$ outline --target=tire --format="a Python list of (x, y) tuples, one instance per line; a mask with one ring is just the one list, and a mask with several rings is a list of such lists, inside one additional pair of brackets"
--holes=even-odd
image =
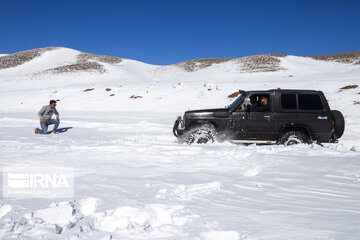
[(345, 129), (345, 123), (344, 118), (341, 112), (336, 110), (332, 110), (331, 112), (333, 117), (334, 123), (334, 133), (336, 137), (336, 138), (340, 138), (343, 134)]
[(213, 126), (209, 125), (204, 125), (193, 129), (190, 134), (188, 138), (188, 144), (203, 144), (214, 143), (216, 140), (215, 133), (215, 129)]
[(282, 135), (280, 138), (279, 143), (284, 145), (287, 146), (298, 144), (309, 144), (310, 142), (308, 135), (301, 131), (297, 131), (291, 130), (293, 131), (288, 131), (283, 134)]

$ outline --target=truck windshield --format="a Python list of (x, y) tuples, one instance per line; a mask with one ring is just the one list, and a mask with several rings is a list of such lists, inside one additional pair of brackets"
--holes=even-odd
[(229, 105), (228, 108), (229, 109), (230, 109), (236, 105), (243, 97), (243, 94), (240, 94), (234, 101), (234, 102)]

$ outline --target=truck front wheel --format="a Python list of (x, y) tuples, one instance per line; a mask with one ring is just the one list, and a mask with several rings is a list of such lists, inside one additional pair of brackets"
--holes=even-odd
[(215, 130), (213, 126), (207, 125), (203, 125), (192, 130), (189, 136), (188, 141), (189, 144), (195, 144), (193, 143), (200, 144), (204, 144), (211, 143), (215, 142), (216, 139), (215, 134)]

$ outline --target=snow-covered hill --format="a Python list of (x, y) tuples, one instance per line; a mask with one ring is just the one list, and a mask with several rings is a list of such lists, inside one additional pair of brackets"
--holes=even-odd
[[(343, 95), (337, 92), (341, 87), (359, 83), (360, 67), (360, 54), (354, 54), (351, 61), (341, 55), (332, 61), (316, 60), (312, 58), (281, 55), (264, 55), (233, 59), (206, 59), (194, 60), (167, 66), (157, 66), (127, 59), (83, 53), (75, 50), (64, 48), (42, 48), (0, 57), (0, 87), (1, 91), (0, 106), (3, 111), (33, 111), (50, 98), (59, 99), (62, 103), (58, 106), (64, 110), (113, 110), (139, 111), (143, 110), (181, 112), (186, 109), (200, 107), (204, 105), (211, 107), (221, 106), (229, 103), (228, 95), (233, 92), (242, 89), (298, 88), (323, 90), (332, 101)], [(346, 105), (353, 105), (353, 101), (359, 101), (355, 91), (345, 91)], [(83, 92), (87, 89), (94, 89), (91, 91)], [(129, 98), (134, 95), (140, 98)], [(115, 110), (113, 104), (117, 105)], [(340, 62), (345, 59), (345, 63)]]
[[(152, 65), (128, 59), (90, 54), (66, 48), (31, 49), (30, 51), (0, 56), (0, 166), (29, 166), (41, 168), (46, 166), (67, 167), (75, 170), (75, 196), (70, 199), (32, 199), (0, 198), (0, 239), (222, 239), (359, 239), (360, 200), (360, 110), (360, 56), (360, 52), (314, 57), (303, 57), (284, 55), (263, 55), (232, 59), (200, 59), (164, 66)], [(171, 133), (173, 121), (187, 109), (221, 107), (233, 101), (227, 96), (240, 89), (268, 89), (272, 88), (316, 89), (324, 91), (332, 108), (343, 112), (346, 119), (345, 134), (338, 144), (284, 147), (280, 146), (244, 146), (227, 143), (192, 146), (177, 143)], [(33, 134), (33, 129), (39, 124), (36, 112), (51, 99), (59, 100), (57, 108), (61, 118), (61, 127), (74, 127), (63, 134), (42, 136)]]

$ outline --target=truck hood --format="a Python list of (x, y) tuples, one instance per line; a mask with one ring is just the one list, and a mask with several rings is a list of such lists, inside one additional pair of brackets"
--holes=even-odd
[(186, 111), (185, 114), (191, 114), (202, 113), (209, 112), (207, 113), (221, 112), (225, 112), (230, 110), (226, 108), (215, 108), (213, 109), (208, 109), (194, 110)]

